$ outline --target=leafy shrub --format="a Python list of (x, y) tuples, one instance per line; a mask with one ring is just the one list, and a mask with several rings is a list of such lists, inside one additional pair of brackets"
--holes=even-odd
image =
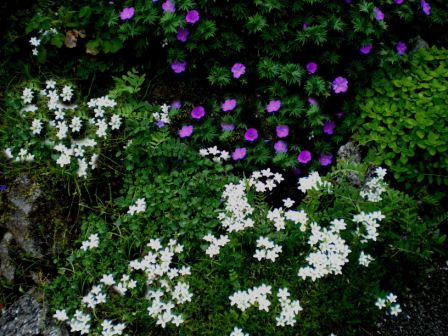
[[(398, 63), (402, 59), (395, 50), (397, 42), (403, 40), (410, 44), (410, 39), (424, 32), (427, 26), (434, 30), (448, 20), (442, 4), (431, 3), (430, 15), (424, 15), (420, 1), (410, 0), (398, 5), (391, 1), (331, 2), (323, 0), (283, 1), (235, 1), (219, 4), (213, 1), (195, 1), (188, 0), (126, 3), (98, 4), (85, 0), (52, 6), (53, 11), (40, 12), (28, 23), (27, 32), (42, 41), (35, 49), (41, 62), (45, 61), (47, 49), (56, 55), (67, 54), (67, 62), (84, 78), (96, 67), (102, 71), (107, 69), (122, 70), (125, 65), (122, 60), (130, 59), (152, 73), (163, 74), (169, 83), (184, 82), (197, 90), (197, 94), (179, 98), (187, 101), (179, 122), (173, 125), (175, 133), (184, 125), (194, 125), (193, 136), (196, 144), (203, 146), (219, 143), (231, 152), (245, 146), (249, 165), (263, 165), (271, 161), (283, 168), (297, 166), (297, 154), (306, 149), (313, 154), (309, 165), (314, 169), (320, 165), (318, 158), (332, 153), (345, 134), (339, 131), (341, 94), (335, 94), (331, 84), (334, 79), (341, 76), (349, 79), (349, 91), (356, 83), (362, 87), (365, 72), (384, 61)], [(189, 115), (193, 107), (200, 105), (205, 108), (205, 119), (192, 121)], [(251, 128), (258, 129), (258, 139), (250, 143), (244, 139), (245, 131)], [(221, 106), (226, 99), (236, 99), (236, 109), (224, 113)], [(285, 138), (279, 138), (275, 128), (280, 125), (288, 125), (291, 133)], [(280, 99), (282, 105), (277, 112), (267, 113), (267, 104)], [(230, 69), (236, 64), (244, 64), (245, 74), (234, 75)], [(323, 129), (325, 122), (337, 125), (333, 136)], [(222, 132), (221, 123), (235, 125), (235, 132)], [(198, 20), (187, 21), (188, 12), (198, 11)], [(359, 50), (368, 45), (374, 46), (369, 55)], [(56, 53), (45, 44), (49, 43), (63, 49)], [(400, 27), (393, 25), (394, 21), (402, 23)], [(104, 55), (117, 54), (115, 59)], [(380, 9), (385, 19), (377, 13)]]
[(410, 67), (402, 72), (398, 71), (385, 72), (381, 71), (375, 74), (372, 86), (357, 97), (357, 104), (360, 110), (357, 126), (358, 131), (356, 137), (361, 144), (366, 144), (371, 151), (371, 160), (377, 164), (385, 164), (393, 173), (395, 178), (409, 187), (413, 186), (415, 182), (420, 182), (440, 184), (448, 184), (448, 158), (446, 154), (448, 150), (448, 116), (446, 112), (448, 84), (446, 80), (448, 76), (448, 50), (433, 48), (421, 49), (410, 56)]
[[(103, 319), (124, 324), (131, 334), (229, 335), (236, 326), (251, 334), (296, 335), (298, 330), (304, 335), (339, 333), (356, 336), (382, 313), (374, 304), (390, 291), (399, 294), (403, 288), (409, 269), (421, 268), (432, 253), (436, 242), (441, 242), (443, 237), (419, 217), (417, 203), (406, 195), (385, 185), (380, 171), (378, 177), (366, 176), (367, 166), (342, 164), (323, 179), (316, 175), (300, 180), (301, 190), (308, 192), (304, 200), (295, 207), (289, 200), (281, 208), (271, 209), (266, 201), (267, 194), (254, 191), (263, 189), (275, 175), (268, 170), (262, 171), (241, 182), (240, 196), (224, 193), (221, 201), (219, 195), (225, 188), (229, 191), (239, 183), (235, 177), (225, 174), (227, 168), (196, 156), (181, 143), (167, 142), (162, 145), (172, 149), (153, 156), (162, 164), (160, 169), (135, 168), (134, 175), (128, 176), (120, 198), (115, 201), (116, 207), (100, 208), (97, 215), (91, 214), (82, 223), (83, 249), (74, 252), (68, 259), (68, 267), (61, 268), (59, 277), (47, 286), (47, 295), (54, 309), (64, 309), (70, 319), (77, 308), (88, 315), (94, 312), (87, 324), (91, 333), (101, 333)], [(172, 237), (183, 246), (183, 252), (171, 259), (171, 269), (180, 269), (184, 266), (191, 267), (191, 275), (176, 275), (163, 285), (159, 279), (134, 270), (145, 257), (156, 253), (154, 247), (144, 247), (150, 240), (160, 237), (164, 247)], [(182, 315), (183, 322), (177, 328), (168, 317), (166, 327), (160, 318), (149, 317), (147, 309), (158, 300), (148, 298), (157, 290), (163, 291), (162, 302), (166, 303), (179, 280), (188, 284), (188, 292), (193, 294), (191, 301), (179, 305), (172, 299), (175, 307), (169, 312)], [(321, 234), (330, 234), (332, 243), (339, 241), (336, 249), (347, 248), (347, 259), (334, 254), (329, 265), (314, 280), (298, 275), (313, 259), (306, 258), (326, 246)], [(267, 311), (261, 311), (263, 300), (243, 312), (238, 308), (241, 303), (231, 304), (231, 296), (238, 303), (235, 293), (263, 285), (271, 286)], [(282, 247), (280, 253), (268, 256), (274, 261), (253, 258), (261, 236)], [(302, 311), (293, 312), (292, 327), (280, 327), (276, 318), (293, 300), (299, 300)], [(121, 296), (114, 286), (102, 284), (99, 280), (108, 274), (112, 275), (116, 287), (123, 274), (131, 275), (121, 283), (137, 281)], [(253, 211), (246, 213), (246, 228), (239, 228), (242, 218), (231, 217), (240, 210), (224, 207), (233, 202), (243, 209), (244, 198)], [(100, 293), (106, 295), (107, 304), (94, 303), (94, 311), (86, 305), (96, 300), (90, 289), (100, 284)], [(228, 238), (221, 241), (218, 253), (211, 257), (210, 234)], [(346, 175), (357, 173), (363, 185), (362, 190), (370, 196), (362, 196), (359, 188), (349, 183)], [(288, 287), (291, 301), (276, 299), (277, 290)], [(363, 219), (355, 219), (361, 213), (376, 215), (371, 227)], [(169, 166), (177, 162), (182, 170), (169, 172)], [(298, 192), (291, 197), (298, 199), (304, 194)], [(65, 319), (64, 313), (60, 310), (56, 316)], [(267, 181), (261, 181), (260, 176), (268, 176)], [(369, 201), (372, 193), (379, 197)], [(335, 260), (343, 261), (337, 267)], [(149, 160), (145, 164), (156, 165)], [(153, 240), (150, 246), (159, 244)]]

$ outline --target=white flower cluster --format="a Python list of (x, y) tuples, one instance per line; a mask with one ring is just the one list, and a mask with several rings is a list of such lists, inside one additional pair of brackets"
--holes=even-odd
[(222, 197), (225, 201), (225, 212), (221, 212), (218, 216), (218, 218), (221, 222), (222, 226), (229, 232), (238, 232), (254, 226), (254, 222), (252, 218), (248, 217), (253, 213), (254, 210), (249, 203), (247, 198), (246, 191), (245, 181), (241, 180), (239, 184), (226, 184)]
[[(25, 148), (21, 148), (15, 159), (16, 163), (17, 162), (34, 161), (34, 155), (28, 152), (28, 149)], [(14, 158), (13, 154), (12, 156), (11, 148), (7, 148), (6, 150), (5, 148), (5, 153), (8, 158)]]
[(129, 275), (125, 274), (123, 274), (121, 278), (120, 282), (119, 282), (113, 286), (114, 290), (118, 292), (121, 295), (125, 295), (128, 290), (128, 289), (132, 289), (136, 287), (137, 283), (135, 280), (131, 279)]
[(271, 286), (263, 284), (258, 287), (254, 287), (245, 291), (238, 291), (229, 297), (231, 306), (235, 305), (244, 312), (245, 310), (254, 305), (257, 305), (259, 310), (269, 311), (269, 307), (271, 303), (267, 298), (267, 294), (271, 294)]
[(219, 254), (220, 250), (220, 248), (224, 246), (230, 241), (227, 235), (222, 235), (218, 238), (217, 238), (210, 234), (207, 234), (203, 239), (208, 242), (211, 243), (208, 248), (207, 247), (206, 254), (211, 258)]
[(318, 190), (324, 189), (328, 192), (332, 192), (331, 191), (332, 184), (331, 183), (327, 181), (323, 181), (318, 172), (312, 172), (308, 177), (304, 177), (299, 179), (299, 185), (298, 189), (305, 193), (309, 190), (313, 189)]
[(273, 263), (278, 257), (282, 250), (282, 247), (279, 245), (277, 245), (266, 237), (260, 237), (257, 241), (257, 248), (253, 257), (260, 261), (263, 259), (267, 259), (272, 261)]
[[(77, 163), (78, 168), (77, 173), (79, 177), (87, 177), (88, 168), (95, 169), (98, 154), (94, 153), (97, 142), (94, 138), (88, 138), (77, 140), (73, 137), (81, 132), (83, 121), (80, 116), (75, 115), (70, 118), (66, 115), (67, 111), (75, 112), (78, 106), (68, 103), (73, 99), (74, 93), (73, 88), (68, 85), (63, 86), (59, 94), (54, 80), (47, 80), (45, 88), (40, 91), (40, 96), (45, 98), (47, 101), (48, 112), (54, 113), (54, 119), (47, 120), (42, 114), (39, 118), (32, 116), (30, 128), (32, 135), (41, 135), (44, 128), (44, 124), (48, 122), (48, 131), (54, 138), (45, 140), (45, 144), (52, 146), (55, 151), (59, 153), (56, 163), (61, 167), (70, 165), (73, 158)], [(95, 118), (90, 119), (90, 124), (96, 126), (95, 136), (99, 138), (106, 138), (108, 125), (113, 130), (118, 129), (121, 125), (122, 121), (120, 116), (115, 114), (111, 116), (109, 124), (104, 116), (104, 112), (106, 108), (112, 108), (116, 106), (116, 102), (106, 96), (99, 98), (90, 100), (87, 105), (95, 110)], [(32, 88), (24, 88), (21, 98), (24, 105), (21, 112), (33, 115), (38, 109), (38, 105), (32, 103), (35, 93)], [(35, 157), (27, 152), (27, 156), (23, 155), (25, 149), (21, 148), (19, 153), (14, 161), (30, 161)], [(7, 156), (12, 159), (15, 159), (11, 148), (6, 148)], [(89, 152), (92, 152), (88, 158), (87, 149), (92, 148)]]
[(360, 265), (367, 267), (374, 259), (371, 255), (364, 253), (364, 251), (361, 251), (358, 261)]
[(140, 213), (145, 211), (146, 209), (146, 202), (144, 198), (140, 198), (139, 200), (138, 198), (135, 204), (130, 206), (129, 209), (127, 213), (131, 215), (133, 215), (136, 213)]
[(215, 147), (210, 147), (206, 149), (200, 149), (199, 154), (204, 157), (209, 155), (212, 156), (212, 160), (217, 163), (221, 163), (223, 161), (227, 161), (230, 157), (230, 156), (229, 152), (222, 150), (224, 151), (219, 150), (216, 145)]
[(96, 285), (98, 286), (93, 286), (91, 290), (87, 295), (83, 297), (82, 302), (82, 303), (86, 304), (89, 308), (94, 309), (98, 304), (105, 303), (106, 301), (106, 294), (102, 291), (103, 289), (101, 285)]
[[(257, 192), (264, 192), (267, 190), (272, 191), (280, 183), (284, 180), (283, 176), (279, 173), (273, 173), (269, 168), (262, 170), (253, 172), (249, 179), (249, 186), (254, 187)], [(262, 181), (265, 180), (265, 182)]]
[(86, 251), (86, 250), (95, 248), (99, 246), (99, 239), (98, 234), (91, 234), (88, 238), (88, 240), (82, 242), (81, 250)]
[(232, 332), (231, 332), (230, 336), (251, 336), (248, 334), (243, 332), (243, 330), (237, 327), (236, 326)]
[(348, 255), (350, 251), (349, 247), (341, 237), (339, 233), (340, 231), (345, 229), (346, 225), (343, 220), (336, 219), (332, 221), (329, 229), (323, 228), (313, 222), (311, 225), (311, 235), (308, 242), (314, 252), (310, 253), (306, 259), (310, 265), (299, 269), (298, 276), (305, 280), (308, 276), (314, 281), (329, 274), (341, 274), (343, 265), (345, 265), (348, 261)]
[(76, 310), (76, 311), (73, 318), (69, 320), (69, 324), (71, 328), (71, 332), (80, 332), (81, 335), (85, 334), (89, 334), (91, 326), (90, 322), (91, 320), (91, 316), (79, 310)]
[(304, 210), (297, 211), (293, 210), (287, 210), (285, 214), (286, 219), (291, 221), (295, 223), (296, 224), (300, 224), (300, 230), (303, 232), (307, 231), (306, 230), (309, 219), (307, 215)]
[(294, 326), (296, 323), (296, 316), (299, 312), (303, 310), (298, 299), (293, 301), (289, 298), (290, 294), (287, 288), (283, 288), (278, 290), (277, 296), (279, 300), (281, 306), (281, 310), (280, 315), (276, 318), (277, 326)]
[(41, 33), (40, 37), (36, 37), (36, 36), (30, 38), (29, 42), (32, 47), (33, 47), (32, 52), (33, 55), (36, 56), (39, 54), (38, 48), (41, 44), (42, 40), (42, 38), (51, 33), (56, 35), (57, 31), (55, 28), (51, 28), (48, 30), (44, 30), (46, 31), (40, 30), (39, 31), (40, 35)]
[(386, 190), (386, 183), (384, 182), (384, 178), (387, 172), (387, 170), (381, 167), (377, 167), (375, 171), (378, 177), (373, 177), (369, 179), (366, 183), (364, 187), (360, 192), (361, 196), (371, 202), (378, 202), (382, 200), (381, 196)]
[(122, 335), (124, 330), (127, 326), (123, 323), (118, 323), (114, 325), (111, 320), (105, 320), (101, 323), (102, 331), (102, 336), (109, 336)]
[(353, 216), (353, 222), (360, 224), (363, 224), (364, 229), (362, 230), (358, 227), (356, 233), (361, 236), (361, 243), (365, 243), (369, 240), (377, 241), (378, 233), (377, 228), (380, 226), (378, 222), (385, 218), (380, 211), (376, 211), (371, 213), (367, 213), (362, 212), (359, 214)]
[(392, 293), (389, 293), (385, 298), (379, 297), (378, 297), (376, 302), (375, 304), (380, 310), (384, 308), (389, 309), (389, 314), (391, 315), (398, 316), (399, 313), (402, 312), (401, 306), (397, 302), (397, 296)]
[(152, 114), (155, 120), (159, 122), (163, 122), (164, 124), (168, 124), (170, 123), (170, 119), (169, 114), (170, 105), (164, 104), (160, 106), (161, 110), (161, 112), (155, 112)]
[(130, 267), (135, 270), (141, 270), (145, 273), (147, 280), (147, 285), (157, 289), (148, 290), (146, 297), (150, 302), (148, 309), (148, 315), (157, 320), (156, 324), (164, 328), (169, 323), (179, 326), (183, 321), (182, 315), (172, 312), (176, 305), (180, 305), (191, 301), (193, 295), (189, 290), (189, 284), (177, 278), (190, 275), (192, 270), (188, 267), (177, 268), (170, 266), (176, 254), (180, 254), (183, 250), (183, 246), (178, 244), (176, 240), (171, 239), (166, 247), (163, 247), (159, 239), (151, 239), (148, 245), (151, 249), (142, 260), (135, 260), (130, 262)]

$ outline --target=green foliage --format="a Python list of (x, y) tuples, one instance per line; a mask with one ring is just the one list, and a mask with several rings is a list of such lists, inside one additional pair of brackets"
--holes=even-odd
[[(165, 241), (172, 237), (185, 246), (178, 263), (191, 266), (192, 274), (188, 278), (194, 300), (181, 308), (185, 321), (178, 329), (170, 325), (163, 329), (145, 312), (150, 303), (145, 297), (144, 280), (140, 275), (133, 273), (138, 285), (123, 297), (110, 288), (107, 292), (107, 304), (100, 305), (94, 310), (93, 331), (102, 319), (112, 319), (126, 323), (128, 332), (135, 334), (192, 335), (216, 335), (229, 334), (236, 325), (251, 335), (296, 335), (298, 330), (304, 335), (328, 334), (332, 332), (347, 335), (358, 335), (372, 321), (379, 317), (381, 313), (374, 304), (377, 297), (391, 291), (399, 295), (410, 279), (417, 280), (434, 250), (444, 239), (433, 225), (420, 217), (417, 202), (405, 194), (387, 187), (380, 202), (368, 202), (360, 196), (360, 188), (350, 183), (355, 173), (363, 185), (366, 181), (367, 165), (340, 163), (325, 179), (333, 185), (331, 194), (321, 190), (310, 190), (304, 199), (295, 209), (305, 211), (309, 218), (307, 230), (299, 229), (299, 225), (287, 221), (285, 230), (277, 231), (266, 217), (270, 207), (266, 200), (266, 195), (247, 190), (247, 197), (253, 208), (254, 227), (230, 235), (231, 242), (221, 249), (219, 256), (211, 259), (204, 254), (208, 244), (201, 239), (208, 233), (219, 234), (221, 224), (217, 217), (223, 206), (220, 197), (226, 183), (236, 182), (236, 178), (228, 173), (230, 168), (212, 164), (208, 159), (203, 159), (179, 142), (167, 141), (157, 150), (136, 154), (132, 144), (127, 150), (131, 154), (126, 161), (135, 165), (133, 172), (126, 175), (124, 185), (112, 206), (98, 208), (83, 220), (80, 240), (85, 240), (91, 234), (98, 233), (100, 241), (99, 247), (87, 251), (75, 250), (68, 258), (66, 267), (61, 268), (59, 276), (45, 288), (53, 309), (66, 309), (70, 316), (77, 309), (91, 311), (79, 302), (101, 278), (103, 274), (112, 274), (116, 280), (129, 272), (128, 263), (142, 256), (150, 239), (160, 237)], [(311, 222), (316, 222), (322, 227), (328, 228), (332, 219), (344, 219), (348, 226), (341, 235), (350, 248), (349, 261), (343, 268), (341, 275), (330, 275), (316, 281), (302, 280), (297, 276), (297, 270), (307, 264), (306, 257), (310, 251), (308, 241)], [(275, 326), (275, 318), (280, 312), (279, 303), (274, 294), (268, 297), (272, 304), (268, 313), (250, 307), (245, 313), (230, 305), (229, 296), (238, 291), (263, 284), (271, 285), (275, 294), (279, 288), (288, 287), (292, 299), (299, 299), (304, 310), (297, 317), (297, 323), (293, 328)], [(385, 218), (380, 223), (378, 239), (367, 243), (360, 241), (359, 227), (351, 218), (362, 211), (366, 212), (381, 211)], [(277, 262), (257, 261), (253, 258), (256, 240), (261, 236), (266, 236), (283, 247)], [(128, 207), (141, 197), (146, 198), (147, 208), (142, 214), (126, 215)], [(375, 257), (368, 267), (358, 265), (358, 258), (361, 250)], [(298, 192), (288, 196), (299, 197)]]
[(410, 56), (410, 67), (402, 72), (398, 71), (380, 72), (376, 73), (373, 79), (372, 87), (358, 95), (357, 102), (360, 112), (356, 125), (357, 133), (356, 137), (360, 142), (370, 148), (372, 160), (378, 164), (385, 164), (393, 173), (395, 178), (409, 188), (414, 187), (416, 182), (443, 185), (448, 185), (448, 159), (446, 155), (448, 148), (448, 116), (446, 112), (448, 85), (446, 79), (448, 75), (448, 50), (432, 48), (422, 49)]

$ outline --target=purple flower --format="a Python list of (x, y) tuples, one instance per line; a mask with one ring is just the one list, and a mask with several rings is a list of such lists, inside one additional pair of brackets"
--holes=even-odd
[(233, 131), (235, 127), (233, 124), (221, 123), (221, 127), (223, 131)]
[(165, 124), (164, 123), (164, 122), (159, 120), (159, 121), (156, 122), (156, 124), (159, 128), (163, 128)]
[(333, 81), (332, 85), (334, 92), (338, 94), (339, 93), (343, 93), (347, 91), (348, 87), (348, 82), (346, 78), (342, 77), (338, 77)]
[(233, 74), (234, 79), (235, 78), (238, 78), (245, 73), (245, 69), (246, 69), (244, 65), (240, 63), (236, 63), (232, 66), (231, 71)]
[(188, 29), (184, 28), (179, 28), (177, 34), (176, 39), (182, 42), (186, 42), (189, 35), (189, 33)]
[(407, 49), (407, 47), (405, 43), (401, 41), (399, 41), (396, 46), (397, 53), (400, 55), (404, 55)]
[(303, 23), (303, 26), (302, 26), (304, 30), (308, 28), (309, 26), (309, 24), (307, 23)]
[(360, 49), (360, 51), (361, 53), (366, 55), (370, 53), (372, 49), (372, 44), (367, 44), (369, 45), (363, 45)]
[(235, 108), (237, 103), (236, 99), (228, 99), (223, 102), (225, 103), (222, 103), (221, 107), (224, 112), (230, 111), (234, 109)]
[(186, 22), (191, 24), (195, 24), (200, 19), (199, 12), (196, 10), (189, 10), (186, 16)]
[(186, 61), (179, 61), (175, 60), (171, 65), (172, 70), (176, 73), (180, 73), (184, 72), (186, 67), (187, 63)]
[(320, 164), (323, 166), (327, 166), (331, 164), (333, 159), (333, 155), (331, 154), (321, 154), (319, 160)]
[(429, 3), (428, 3), (424, 0), (421, 1), (421, 6), (422, 10), (426, 15), (430, 15), (431, 7)]
[(311, 159), (311, 153), (307, 150), (303, 150), (305, 151), (301, 151), (298, 156), (297, 159), (299, 162), (304, 164), (308, 163)]
[(244, 158), (246, 155), (246, 148), (236, 148), (234, 152), (232, 154), (232, 159), (236, 161), (236, 160), (240, 160)]
[(178, 99), (177, 101), (173, 101), (171, 105), (171, 108), (180, 109), (181, 107), (181, 103)]
[(255, 141), (258, 137), (258, 133), (256, 129), (254, 128), (249, 128), (245, 133), (244, 137), (245, 137), (246, 140), (251, 142)]
[(336, 125), (337, 124), (333, 121), (326, 121), (324, 124), (323, 128), (323, 132), (326, 134), (330, 134), (330, 135), (334, 133), (334, 129)]
[(189, 137), (193, 132), (193, 126), (189, 125), (185, 126), (183, 126), (179, 131), (179, 136), (182, 138)]
[(384, 20), (384, 14), (379, 8), (375, 7), (374, 10), (374, 12), (376, 20), (380, 21)]
[(282, 138), (287, 137), (289, 133), (289, 127), (286, 125), (279, 125), (276, 127), (276, 131), (277, 137)]
[(277, 141), (274, 145), (275, 152), (278, 153), (283, 153), (287, 152), (287, 144), (282, 141)]
[(128, 7), (130, 8), (124, 8), (120, 15), (121, 20), (126, 20), (131, 19), (134, 15), (135, 11), (133, 7)]
[(281, 106), (281, 101), (279, 100), (271, 100), (267, 106), (266, 109), (269, 113), (275, 112), (279, 110)]
[(198, 107), (194, 107), (191, 113), (191, 115), (194, 119), (198, 120), (202, 118), (205, 114), (205, 110), (204, 107), (200, 106), (196, 106)]
[(318, 103), (317, 100), (311, 97), (308, 98), (308, 103), (311, 105), (316, 105), (317, 107)]
[(398, 4), (402, 4), (404, 0), (395, 0), (395, 3)]
[(174, 4), (170, 1), (172, 0), (167, 0), (162, 4), (162, 8), (164, 12), (173, 13), (174, 13), (176, 9)]
[(311, 74), (314, 74), (316, 72), (317, 68), (317, 64), (315, 62), (311, 62), (306, 65), (306, 67), (307, 71)]

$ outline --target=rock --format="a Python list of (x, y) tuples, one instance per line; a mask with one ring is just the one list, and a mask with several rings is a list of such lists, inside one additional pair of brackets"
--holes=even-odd
[(40, 188), (35, 184), (33, 184), (27, 176), (21, 176), (15, 180), (7, 196), (8, 200), (15, 208), (9, 219), (3, 225), (8, 231), (0, 244), (0, 255), (2, 256), (0, 268), (0, 274), (11, 281), (11, 268), (8, 249), (12, 237), (20, 248), (35, 258), (42, 258), (42, 254), (38, 245), (31, 235), (31, 229), (32, 223), (29, 217), (30, 213), (34, 209), (36, 201), (41, 194)]
[[(357, 163), (361, 163), (361, 155), (358, 146), (353, 142), (348, 142), (348, 143), (340, 147), (337, 153), (337, 161), (343, 161)], [(361, 186), (361, 181), (357, 173), (349, 171), (346, 176), (350, 183), (356, 186)]]
[(414, 38), (414, 43), (415, 45), (412, 51), (414, 52), (420, 49), (425, 49), (429, 48), (429, 44), (424, 40), (422, 38), (419, 34), (418, 36)]
[(51, 336), (69, 336), (68, 331), (63, 327), (57, 325), (55, 321), (48, 316), (48, 307), (38, 302), (36, 298), (39, 294), (32, 290), (21, 297), (7, 309), (5, 310), (0, 318), (0, 335), (5, 336), (30, 336), (34, 335)]
[(13, 237), (11, 233), (7, 231), (3, 237), (3, 238), (0, 243), (0, 261), (1, 259), (0, 268), (0, 276), (2, 276), (11, 282), (14, 278), (15, 270), (15, 267), (9, 255), (9, 251), (10, 241), (11, 241)]

